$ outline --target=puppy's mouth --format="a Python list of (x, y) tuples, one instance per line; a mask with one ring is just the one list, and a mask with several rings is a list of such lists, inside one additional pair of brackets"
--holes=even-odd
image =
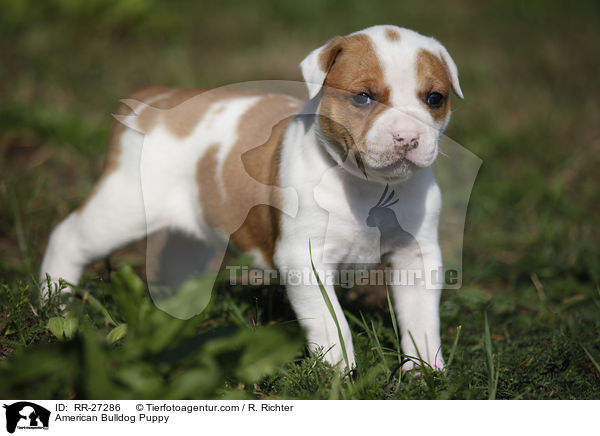
[(377, 156), (377, 159), (373, 159), (374, 156), (366, 153), (355, 151), (353, 154), (355, 158), (355, 165), (363, 176), (367, 179), (378, 179), (390, 182), (398, 181), (406, 178), (420, 167), (405, 156), (393, 159), (381, 159), (381, 156)]
[(388, 172), (393, 171), (399, 169), (411, 169), (416, 168), (419, 166), (409, 159), (405, 157), (394, 162), (387, 165), (376, 168), (374, 168), (375, 171)]
[(406, 149), (400, 152), (393, 150), (377, 151), (369, 150), (360, 154), (366, 166), (373, 171), (382, 172), (393, 172), (399, 169), (410, 170), (416, 170), (426, 168), (432, 165), (435, 160), (435, 155), (425, 156), (425, 158), (414, 154), (411, 149)]
[(365, 163), (371, 170), (379, 172), (388, 172), (403, 168), (408, 169), (414, 167), (419, 167), (419, 165), (408, 157), (406, 152), (401, 154), (383, 153), (378, 153), (371, 151), (361, 154)]
[(341, 159), (337, 162), (357, 177), (375, 180), (382, 180), (388, 182), (396, 182), (404, 180), (408, 178), (415, 172), (422, 168), (428, 167), (429, 164), (425, 165), (413, 159), (408, 155), (409, 150), (405, 150), (399, 154), (397, 150), (390, 149), (382, 151), (366, 150), (361, 150), (356, 147), (347, 151), (346, 156), (338, 155), (334, 152), (341, 149), (342, 147), (337, 148), (327, 147), (328, 152), (335, 158), (336, 156)]
[(360, 153), (360, 159), (356, 159), (358, 168), (361, 172), (363, 176), (369, 179), (383, 180), (390, 183), (395, 182), (400, 182), (409, 178), (414, 174), (422, 169), (430, 167), (436, 159), (424, 161), (415, 158), (408, 152), (397, 154), (368, 151)]
[(368, 171), (379, 176), (385, 177), (390, 179), (399, 178), (403, 178), (420, 167), (407, 158), (403, 158), (391, 163), (384, 166), (370, 167)]

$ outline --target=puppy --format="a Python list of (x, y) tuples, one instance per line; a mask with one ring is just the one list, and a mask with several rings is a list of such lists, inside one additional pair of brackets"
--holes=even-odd
[[(229, 241), (240, 251), (251, 253), (257, 266), (288, 271), (310, 271), (311, 280), (288, 281), (285, 290), (312, 349), (323, 349), (326, 360), (345, 369), (355, 366), (351, 333), (332, 284), (325, 279), (325, 290), (337, 318), (335, 322), (313, 274), (311, 256), (316, 270), (325, 272), (350, 264), (383, 264), (392, 271), (417, 270), (426, 278), (443, 267), (437, 232), (442, 197), (431, 168), (438, 153), (438, 142), (450, 119), (450, 91), (462, 98), (456, 65), (440, 42), (403, 28), (388, 25), (371, 27), (344, 37), (336, 37), (310, 53), (300, 64), (309, 95), (308, 103), (283, 95), (224, 88), (207, 91), (181, 89), (151, 88), (136, 92), (119, 110), (122, 122), (112, 124), (106, 168), (88, 199), (53, 230), (41, 267), (41, 277), (77, 283), (86, 264), (124, 245), (162, 229), (177, 230), (205, 242), (217, 244)], [(404, 369), (420, 363), (443, 369), (438, 310), (442, 284), (422, 281), (389, 284), (402, 337), (402, 351), (410, 358)], [(340, 336), (345, 343), (346, 357), (342, 350)]]

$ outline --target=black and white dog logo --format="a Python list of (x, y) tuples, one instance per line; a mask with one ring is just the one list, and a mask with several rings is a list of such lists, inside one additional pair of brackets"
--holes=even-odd
[(9, 405), (2, 405), (6, 410), (6, 428), (9, 433), (14, 433), (15, 429), (48, 429), (50, 416), (51, 412), (48, 410), (34, 403), (22, 401)]

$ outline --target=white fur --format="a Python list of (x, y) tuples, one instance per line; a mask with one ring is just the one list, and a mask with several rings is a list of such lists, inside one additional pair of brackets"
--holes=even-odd
[[(369, 178), (365, 180), (354, 161), (338, 162), (339, 167), (332, 172), (328, 146), (322, 139), (317, 120), (308, 128), (300, 119), (292, 120), (284, 136), (280, 166), (281, 185), (294, 187), (295, 195), (282, 189), (283, 207), (280, 234), (274, 257), (275, 264), (281, 269), (311, 270), (308, 247), (311, 240), (313, 258), (317, 270), (334, 268), (341, 263), (361, 261), (359, 254), (373, 252), (374, 231), (367, 231), (357, 216), (364, 216), (378, 199), (386, 183), (394, 190), (399, 201), (393, 208), (404, 228), (415, 237), (423, 262), (413, 266), (430, 271), (442, 266), (441, 252), (437, 240), (438, 219), (441, 206), (441, 195), (430, 166), (437, 154), (437, 142), (449, 119), (437, 124), (415, 96), (416, 79), (415, 59), (418, 49), (425, 48), (439, 55), (452, 73), (451, 81), (454, 91), (461, 96), (456, 67), (445, 49), (435, 40), (405, 29), (394, 27), (400, 34), (400, 43), (389, 42), (383, 32), (390, 26), (377, 26), (363, 30), (371, 39), (383, 67), (386, 82), (392, 86), (390, 109), (380, 117), (367, 134)], [(161, 228), (173, 228), (208, 241), (226, 241), (228, 236), (208, 226), (203, 220), (195, 178), (196, 164), (211, 143), (222, 143), (218, 156), (218, 171), (236, 139), (237, 124), (241, 116), (259, 97), (241, 97), (212, 105), (188, 138), (179, 140), (160, 125), (144, 138), (132, 130), (125, 131), (121, 139), (122, 152), (119, 168), (105, 179), (97, 193), (82, 211), (72, 213), (53, 231), (42, 265), (41, 273), (75, 283), (79, 280), (83, 267), (92, 260), (105, 255), (116, 248)], [(425, 362), (436, 368), (444, 367), (441, 350), (438, 309), (441, 290), (439, 286), (393, 286), (392, 291), (401, 332), (403, 352), (410, 356), (420, 354)], [(313, 349), (323, 348), (327, 360), (333, 364), (343, 362), (337, 329), (318, 287), (311, 284), (287, 285), (290, 301)], [(418, 135), (421, 146), (412, 155), (413, 162), (424, 169), (400, 177), (392, 172), (378, 173), (378, 166), (385, 167), (384, 151), (393, 143), (395, 135)], [(325, 78), (317, 63), (322, 47), (310, 53), (301, 65), (311, 100), (318, 95)], [(332, 286), (326, 284), (326, 290), (335, 310), (348, 353), (350, 368), (355, 365), (351, 331)], [(416, 253), (393, 252), (380, 253), (395, 269), (408, 268), (420, 257)], [(354, 200), (367, 198), (360, 211), (349, 206)], [(327, 183), (321, 182), (327, 173)]]

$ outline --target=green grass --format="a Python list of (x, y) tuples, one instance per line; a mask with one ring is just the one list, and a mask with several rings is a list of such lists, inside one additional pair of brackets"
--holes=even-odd
[[(600, 398), (600, 239), (595, 217), (600, 216), (597, 168), (600, 163), (600, 111), (597, 48), (600, 38), (600, 8), (596, 2), (453, 2), (315, 1), (303, 2), (170, 2), (122, 0), (19, 2), (0, 0), (0, 345), (0, 398), (279, 398), (366, 399), (391, 398), (545, 399)], [(357, 370), (350, 381), (305, 349), (300, 329), (280, 288), (219, 288), (205, 313), (188, 321), (174, 320), (153, 307), (141, 278), (143, 245), (121, 252), (88, 268), (65, 321), (55, 320), (58, 301), (41, 308), (37, 303), (37, 271), (50, 229), (82, 201), (100, 172), (110, 118), (120, 99), (136, 88), (154, 84), (203, 87), (251, 80), (300, 78), (297, 64), (309, 51), (332, 36), (379, 23), (399, 24), (435, 36), (446, 45), (459, 67), (465, 101), (452, 100), (454, 116), (447, 134), (484, 160), (469, 203), (464, 241), (464, 288), (443, 293), (441, 307), (442, 344), (449, 367), (444, 372), (424, 371), (420, 377), (402, 373), (397, 331), (386, 298), (358, 305), (366, 296), (341, 295), (355, 344)]]
[(330, 315), (334, 322), (338, 333), (339, 344), (342, 350), (343, 359), (347, 370), (352, 370), (350, 365), (345, 342), (342, 331), (340, 327), (338, 319), (333, 306), (325, 288), (317, 271), (315, 267), (312, 255), (312, 249), (310, 239), (309, 241), (309, 254), (312, 270), (317, 280), (318, 286), (320, 290), (322, 296), (325, 302)]

